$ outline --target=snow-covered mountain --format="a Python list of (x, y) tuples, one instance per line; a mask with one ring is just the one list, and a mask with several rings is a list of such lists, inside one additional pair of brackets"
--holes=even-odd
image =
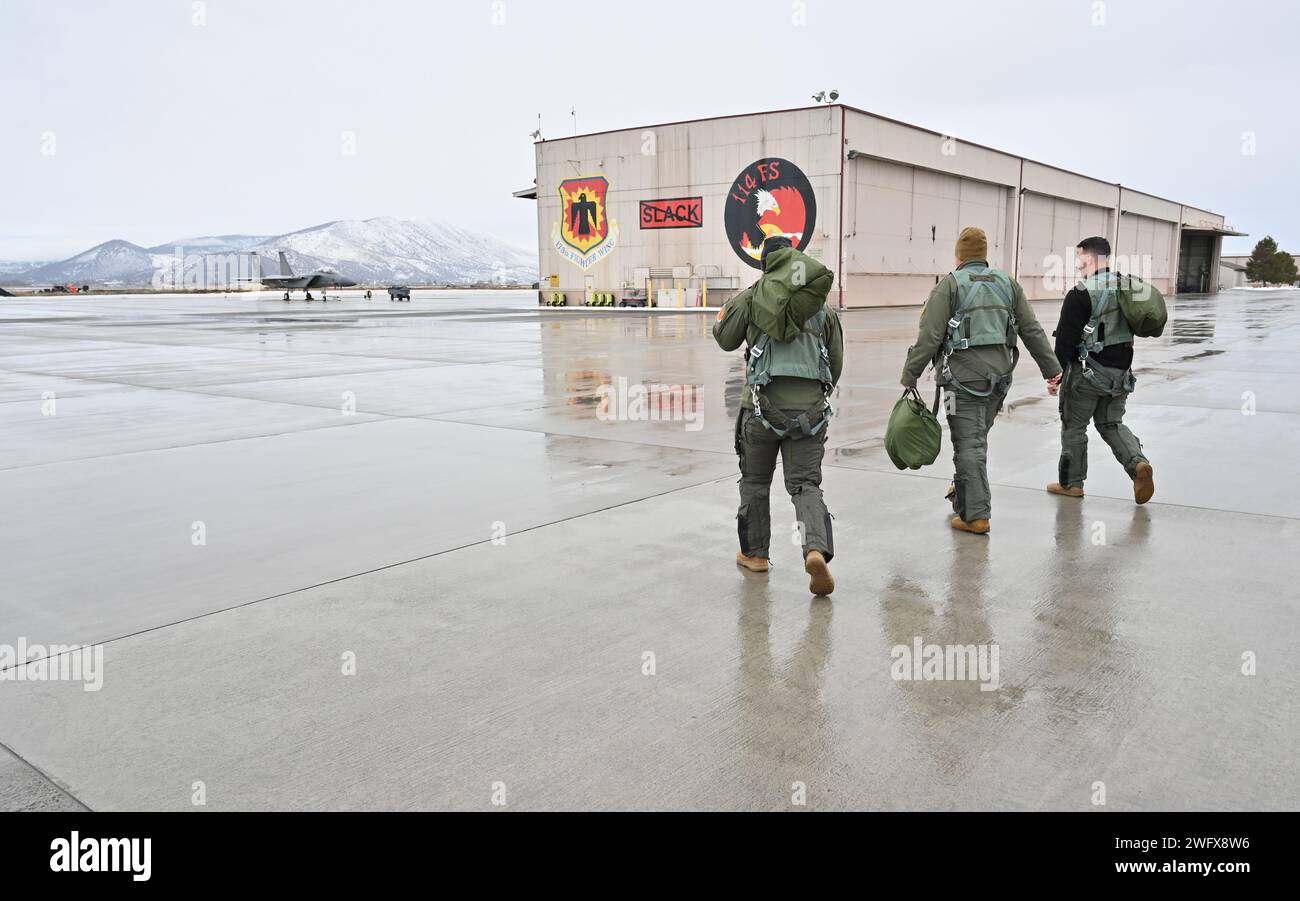
[(47, 264), (12, 274), (9, 280), (15, 283), (54, 284), (74, 283), (78, 284), (101, 283), (145, 286), (149, 284), (154, 268), (155, 257), (142, 247), (123, 240), (111, 240), (66, 260)]
[[(247, 255), (255, 253), (261, 258), (262, 274), (279, 274), (277, 252), (284, 251), (297, 274), (328, 267), (360, 283), (457, 284), (489, 283), (528, 284), (537, 280), (537, 255), (495, 237), (431, 219), (401, 219), (382, 217), (368, 220), (340, 220), (274, 237), (238, 235), (208, 236), (179, 240), (147, 249), (123, 240), (108, 241), (70, 259), (11, 274), (8, 280), (18, 283), (83, 284), (140, 287), (158, 283), (158, 272), (168, 273), (168, 282), (193, 286), (211, 284), (199, 275), (205, 265), (211, 267), (213, 255), (229, 254), (225, 271), (249, 275)], [(183, 260), (184, 281), (171, 282), (171, 274), (178, 276), (177, 258)]]
[(0, 278), (4, 278), (13, 274), (22, 272), (45, 265), (46, 261), (28, 260), (30, 261), (4, 260), (0, 260)]
[(229, 235), (207, 236), (170, 241), (147, 249), (150, 253), (172, 254), (175, 246), (182, 245), (188, 250), (207, 252), (237, 251), (267, 241), (269, 236)]
[(359, 282), (396, 282), (460, 284), (481, 282), (530, 283), (537, 280), (537, 255), (516, 247), (498, 238), (431, 219), (406, 220), (384, 217), (366, 220), (341, 220), (268, 239), (250, 248), (264, 257), (264, 272), (277, 273), (276, 251), (284, 250), (296, 272), (328, 266)]

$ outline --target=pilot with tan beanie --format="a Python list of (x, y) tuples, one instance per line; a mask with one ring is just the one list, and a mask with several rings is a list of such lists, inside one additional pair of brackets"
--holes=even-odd
[(909, 350), (901, 378), (902, 386), (915, 387), (927, 364), (934, 362), (937, 384), (946, 388), (945, 406), (954, 453), (955, 475), (947, 496), (956, 514), (950, 521), (953, 528), (982, 535), (990, 531), (991, 497), (987, 474), (987, 436), (1011, 386), (1013, 372), (1019, 356), (1017, 338), (1022, 339), (1048, 384), (1049, 394), (1056, 395), (1062, 371), (1052, 345), (1027, 302), (1023, 289), (1008, 273), (989, 267), (987, 238), (983, 230), (969, 226), (961, 231), (955, 249), (957, 267), (935, 285), (922, 311), (917, 341)]

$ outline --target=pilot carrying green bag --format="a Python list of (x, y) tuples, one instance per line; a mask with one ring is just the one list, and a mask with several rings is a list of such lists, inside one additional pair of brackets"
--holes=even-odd
[(783, 247), (770, 252), (763, 277), (753, 286), (749, 309), (750, 321), (761, 331), (776, 341), (788, 343), (800, 335), (806, 322), (820, 312), (826, 301), (834, 279), (833, 274), (819, 261), (790, 247)]
[(898, 469), (917, 469), (934, 463), (942, 447), (942, 432), (937, 413), (939, 396), (937, 392), (934, 410), (926, 406), (915, 388), (907, 388), (896, 404), (888, 422), (884, 443), (887, 454)]

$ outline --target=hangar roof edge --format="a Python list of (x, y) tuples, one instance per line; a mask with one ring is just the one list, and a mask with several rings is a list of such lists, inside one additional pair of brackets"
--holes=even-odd
[[(664, 127), (795, 112), (837, 108), (941, 137), (955, 137), (934, 130), (846, 104), (837, 103), (721, 115), (638, 125), (548, 139), (537, 140), (536, 144), (547, 144), (650, 128)], [(975, 142), (959, 138), (962, 143), (1062, 172), (1120, 188), (1126, 191), (1186, 207), (1193, 205), (1135, 189), (1117, 182), (1113, 182)], [(1191, 207), (1219, 217), (1223, 214), (1201, 207)]]

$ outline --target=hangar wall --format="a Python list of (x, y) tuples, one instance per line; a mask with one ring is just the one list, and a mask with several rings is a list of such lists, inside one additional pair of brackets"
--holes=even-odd
[(846, 307), (921, 304), (940, 277), (953, 269), (953, 247), (960, 229), (971, 224), (983, 228), (989, 236), (991, 264), (1011, 269), (1016, 218), (1014, 187), (1018, 180), (1019, 160), (1006, 155), (885, 119), (849, 110), (845, 120), (846, 182), (845, 256), (843, 274)]
[[(669, 124), (538, 142), (536, 149), (541, 293), (563, 291), (568, 303), (581, 303), (594, 292), (614, 292), (617, 297), (653, 295), (660, 306), (699, 305), (715, 306), (755, 280), (760, 272), (743, 251), (773, 231), (799, 230), (803, 248), (837, 272), (836, 301), (845, 307), (919, 304), (953, 264), (953, 245), (961, 228), (976, 224), (989, 234), (991, 263), (1017, 275), (1030, 299), (1058, 298), (1073, 281), (1074, 246), (1086, 235), (1108, 236), (1123, 270), (1144, 276), (1166, 293), (1198, 283), (1189, 275), (1180, 280), (1180, 250), (1196, 244), (1204, 265), (1216, 272), (1223, 216), (850, 108), (836, 105)], [(575, 187), (606, 192), (607, 234), (584, 237), (573, 232)], [(804, 188), (810, 227), (800, 226)]]
[(856, 156), (846, 174), (844, 282), (848, 305), (921, 303), (938, 278), (953, 268), (953, 246), (961, 229), (969, 224), (983, 228), (989, 237), (991, 265), (1010, 269), (1010, 251), (1014, 237), (1014, 200), (1010, 191), (1003, 186), (876, 158)]
[[(758, 279), (757, 259), (751, 266), (734, 247), (726, 226), (727, 204), (756, 206), (759, 192), (791, 201), (773, 211), (765, 199), (765, 216), (778, 223), (800, 200), (796, 175), (801, 172), (812, 192), (816, 210), (804, 210), (812, 225), (805, 250), (830, 264), (836, 259), (839, 212), (839, 128), (842, 118), (838, 108), (824, 107), (665, 125), (540, 142), (536, 146), (540, 285), (542, 292), (562, 291), (570, 303), (582, 303), (589, 292), (641, 293), (649, 280), (661, 305), (698, 305), (706, 288), (713, 306)], [(600, 248), (575, 263), (564, 233), (561, 186), (583, 177), (603, 177), (607, 182), (607, 233)], [(756, 235), (749, 245), (762, 243)]]

